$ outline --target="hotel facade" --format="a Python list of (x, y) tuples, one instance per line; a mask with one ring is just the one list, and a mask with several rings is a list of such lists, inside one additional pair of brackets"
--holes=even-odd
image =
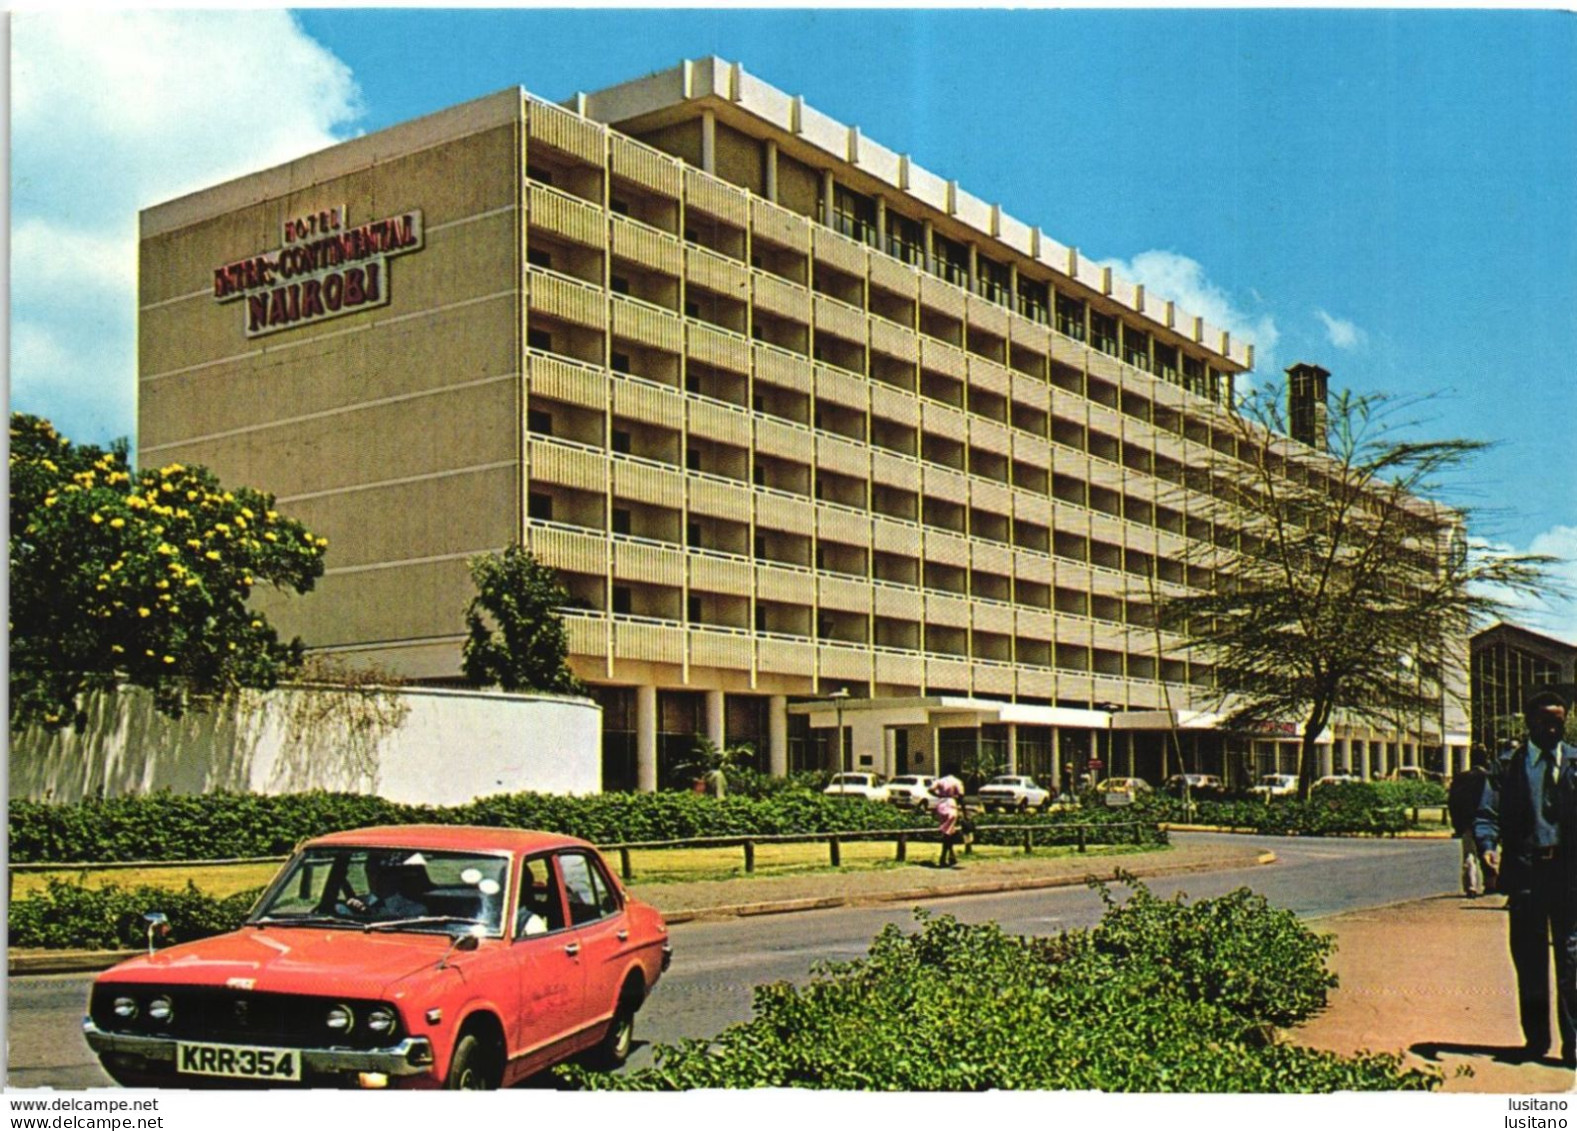
[[(1236, 735), (1221, 728), (1210, 668), (1153, 624), (1158, 597), (1211, 583), (1210, 552), (1234, 523), (1214, 476), (1240, 439), (1226, 409), (1253, 348), (732, 64), (709, 57), (558, 105), (509, 89), (142, 212), (139, 317), (139, 462), (187, 462), (278, 495), (280, 508), (330, 540), (327, 574), (311, 596), (265, 602), (272, 621), (314, 649), (429, 683), (457, 681), (471, 556), (520, 542), (557, 570), (570, 593), (571, 664), (604, 708), (604, 787), (653, 789), (699, 736), (755, 748), (761, 770), (844, 767), (888, 774), (996, 764), (1058, 783), (1085, 771), (1159, 778), (1184, 769), (1242, 777), (1293, 765), (1298, 730)], [(1321, 771), (1380, 776), (1408, 763), (1452, 770), (1467, 760), (1466, 714), (1444, 695), (1438, 716), (1392, 733), (1342, 722), (1324, 737)], [(1323, 388), (1322, 370), (1306, 365), (1294, 377)], [(1283, 437), (1291, 461), (1318, 456)]]

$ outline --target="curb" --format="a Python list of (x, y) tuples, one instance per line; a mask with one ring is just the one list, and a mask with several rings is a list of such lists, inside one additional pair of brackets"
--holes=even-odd
[[(867, 895), (823, 897), (668, 911), (663, 912), (664, 920), (670, 925), (695, 921), (705, 921), (845, 907), (868, 906), (897, 902), (916, 902), (970, 895), (1082, 886), (1092, 880), (1116, 880), (1116, 871), (1128, 869), (1116, 869), (1105, 875), (1089, 872), (1076, 876), (1043, 877), (997, 881), (982, 881), (943, 889), (929, 888), (873, 893)], [(1128, 873), (1140, 879), (1217, 870), (1224, 865), (1207, 862), (1158, 867)], [(1277, 862), (1276, 853), (1267, 850), (1256, 857), (1255, 866), (1265, 866)]]
[[(849, 896), (813, 897), (661, 912), (669, 925), (698, 921), (707, 921), (898, 902), (918, 902), (959, 896), (1081, 886), (1093, 879), (1114, 880), (1117, 868), (1102, 876), (1092, 871), (1075, 876), (1035, 877), (1016, 880), (980, 881), (942, 889), (924, 888)], [(67, 951), (8, 955), (8, 976), (98, 972), (144, 953), (141, 949), (116, 951)], [(1158, 866), (1128, 873), (1142, 879), (1217, 870), (1240, 861), (1223, 863), (1207, 862)], [(1253, 862), (1258, 866), (1273, 864), (1278, 858), (1272, 850), (1259, 853)]]

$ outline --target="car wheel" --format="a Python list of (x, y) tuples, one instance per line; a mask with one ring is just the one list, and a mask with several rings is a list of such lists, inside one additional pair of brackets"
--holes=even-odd
[(604, 1037), (587, 1055), (586, 1061), (589, 1066), (606, 1071), (617, 1069), (624, 1064), (633, 1048), (634, 1032), (635, 1006), (626, 998), (620, 1001)]
[(1042, 812), (1048, 811), (1052, 805), (1052, 798), (1048, 795), (1041, 803), (1038, 808)]
[(1029, 807), (1029, 803), (1027, 798), (1022, 798), (1018, 803), (1017, 808), (1020, 813), (1023, 813), (1027, 811)]
[(456, 1046), (445, 1082), (445, 1088), (451, 1090), (493, 1090), (498, 1088), (501, 1080), (501, 1069), (494, 1049), (473, 1032), (462, 1036)]

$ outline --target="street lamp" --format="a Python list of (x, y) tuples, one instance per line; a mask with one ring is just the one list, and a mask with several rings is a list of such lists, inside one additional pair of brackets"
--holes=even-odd
[(829, 694), (827, 698), (835, 702), (836, 716), (837, 746), (837, 772), (841, 773), (845, 771), (844, 731), (842, 724), (842, 715), (844, 702), (851, 696), (848, 687), (844, 687)]

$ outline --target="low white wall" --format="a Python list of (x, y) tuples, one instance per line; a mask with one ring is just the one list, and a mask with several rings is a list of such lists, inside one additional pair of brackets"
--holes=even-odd
[(147, 692), (133, 688), (90, 697), (87, 728), (48, 733), (36, 728), (10, 738), (10, 796), (70, 802), (89, 797), (168, 790), (186, 795), (222, 790), (276, 793), (321, 789), (376, 794), (395, 801), (449, 805), (500, 792), (595, 793), (601, 790), (601, 708), (589, 699), (437, 689), (351, 689), (315, 687), (244, 693), (227, 705), (171, 719), (157, 713)]

